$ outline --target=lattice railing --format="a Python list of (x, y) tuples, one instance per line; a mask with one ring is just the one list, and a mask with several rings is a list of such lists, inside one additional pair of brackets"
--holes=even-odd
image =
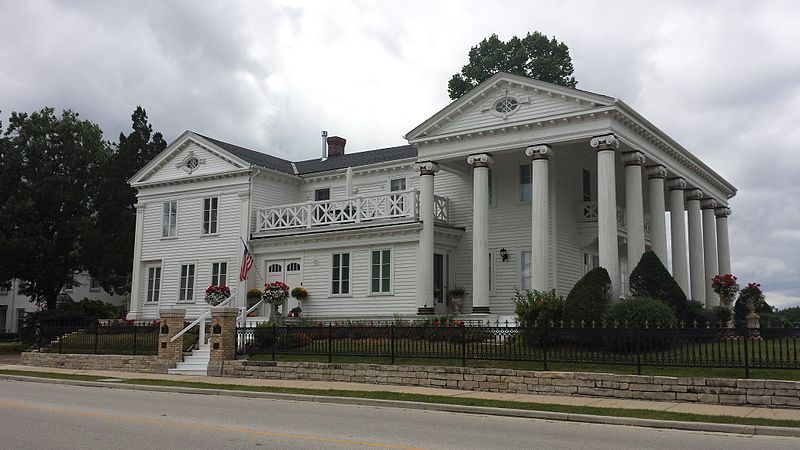
[[(579, 202), (579, 216), (582, 223), (596, 223), (598, 220), (598, 207), (597, 202)], [(620, 229), (626, 229), (625, 210), (618, 206), (616, 213), (617, 224)], [(644, 233), (646, 237), (649, 237), (651, 233), (651, 221), (649, 216), (645, 216), (643, 225), (644, 227)]]
[(434, 220), (439, 223), (449, 223), (449, 199), (445, 197), (438, 196), (434, 196)]

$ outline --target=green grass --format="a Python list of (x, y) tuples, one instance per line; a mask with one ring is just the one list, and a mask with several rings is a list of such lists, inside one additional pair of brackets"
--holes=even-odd
[(4, 355), (11, 354), (18, 354), (24, 351), (25, 347), (23, 344), (17, 341), (11, 341), (7, 342), (0, 342), (0, 354)]
[[(716, 423), (800, 428), (800, 421), (712, 415), (706, 415), (639, 409), (609, 408), (538, 403), (429, 395), (376, 391), (329, 390), (262, 386), (249, 386), (233, 384), (220, 384), (182, 381), (142, 379), (122, 379), (119, 383), (134, 385), (186, 387), (190, 388), (295, 394), (306, 395), (405, 401), (411, 402), (500, 408), (604, 416), (665, 420), (685, 422)], [(87, 381), (98, 381), (101, 377), (55, 373), (26, 371), (0, 370), (0, 374), (17, 375), (54, 379), (65, 379)]]
[[(57, 342), (41, 350), (45, 352), (71, 354), (95, 354), (95, 335), (82, 330), (63, 336), (60, 346)], [(97, 336), (97, 354), (103, 354), (134, 355), (133, 346), (134, 333), (115, 333), (113, 334), (101, 334)], [(136, 333), (136, 355), (155, 355), (158, 351), (158, 331), (142, 333)], [(198, 333), (187, 332), (183, 337), (183, 343), (184, 351), (188, 351), (199, 339)]]

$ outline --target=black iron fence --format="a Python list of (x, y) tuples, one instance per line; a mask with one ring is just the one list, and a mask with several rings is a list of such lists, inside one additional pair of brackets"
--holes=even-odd
[(158, 333), (159, 329), (157, 323), (145, 324), (101, 324), (95, 323), (87, 325), (45, 325), (27, 328), (23, 334), (26, 341), (41, 352), (88, 354), (143, 355), (155, 355), (158, 351)]
[(265, 354), (275, 360), (280, 355), (296, 355), (326, 357), (329, 362), (335, 357), (386, 358), (392, 363), (397, 359), (455, 359), (466, 365), (469, 360), (517, 361), (542, 363), (544, 370), (556, 363), (636, 366), (638, 374), (645, 366), (703, 368), (742, 368), (748, 378), (750, 369), (800, 369), (800, 328), (759, 328), (751, 329), (707, 328), (680, 328), (658, 329), (549, 327), (535, 328), (483, 326), (328, 326), (263, 326), (237, 329), (237, 352), (242, 355)]

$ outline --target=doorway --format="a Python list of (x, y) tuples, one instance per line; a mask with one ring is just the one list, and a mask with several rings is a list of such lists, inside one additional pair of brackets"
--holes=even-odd
[(439, 315), (447, 315), (449, 312), (449, 300), (448, 296), (449, 284), (449, 254), (443, 253), (434, 253), (433, 276), (434, 287), (433, 291), (434, 295), (434, 314)]
[[(284, 283), (288, 286), (290, 291), (296, 287), (302, 286), (302, 270), (301, 261), (298, 257), (293, 259), (269, 260), (266, 262), (267, 270), (267, 283), (279, 281)], [(300, 306), (298, 300), (290, 296), (282, 306), (282, 310), (283, 315), (295, 307)]]

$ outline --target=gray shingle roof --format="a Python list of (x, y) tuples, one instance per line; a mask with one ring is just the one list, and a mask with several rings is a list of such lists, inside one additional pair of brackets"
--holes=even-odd
[(360, 152), (348, 153), (323, 160), (318, 158), (295, 162), (296, 171), (292, 166), (292, 162), (270, 155), (235, 145), (197, 133), (198, 135), (243, 160), (255, 165), (289, 174), (304, 175), (352, 167), (356, 167), (385, 162), (416, 158), (418, 153), (416, 147), (412, 145), (399, 146)]

